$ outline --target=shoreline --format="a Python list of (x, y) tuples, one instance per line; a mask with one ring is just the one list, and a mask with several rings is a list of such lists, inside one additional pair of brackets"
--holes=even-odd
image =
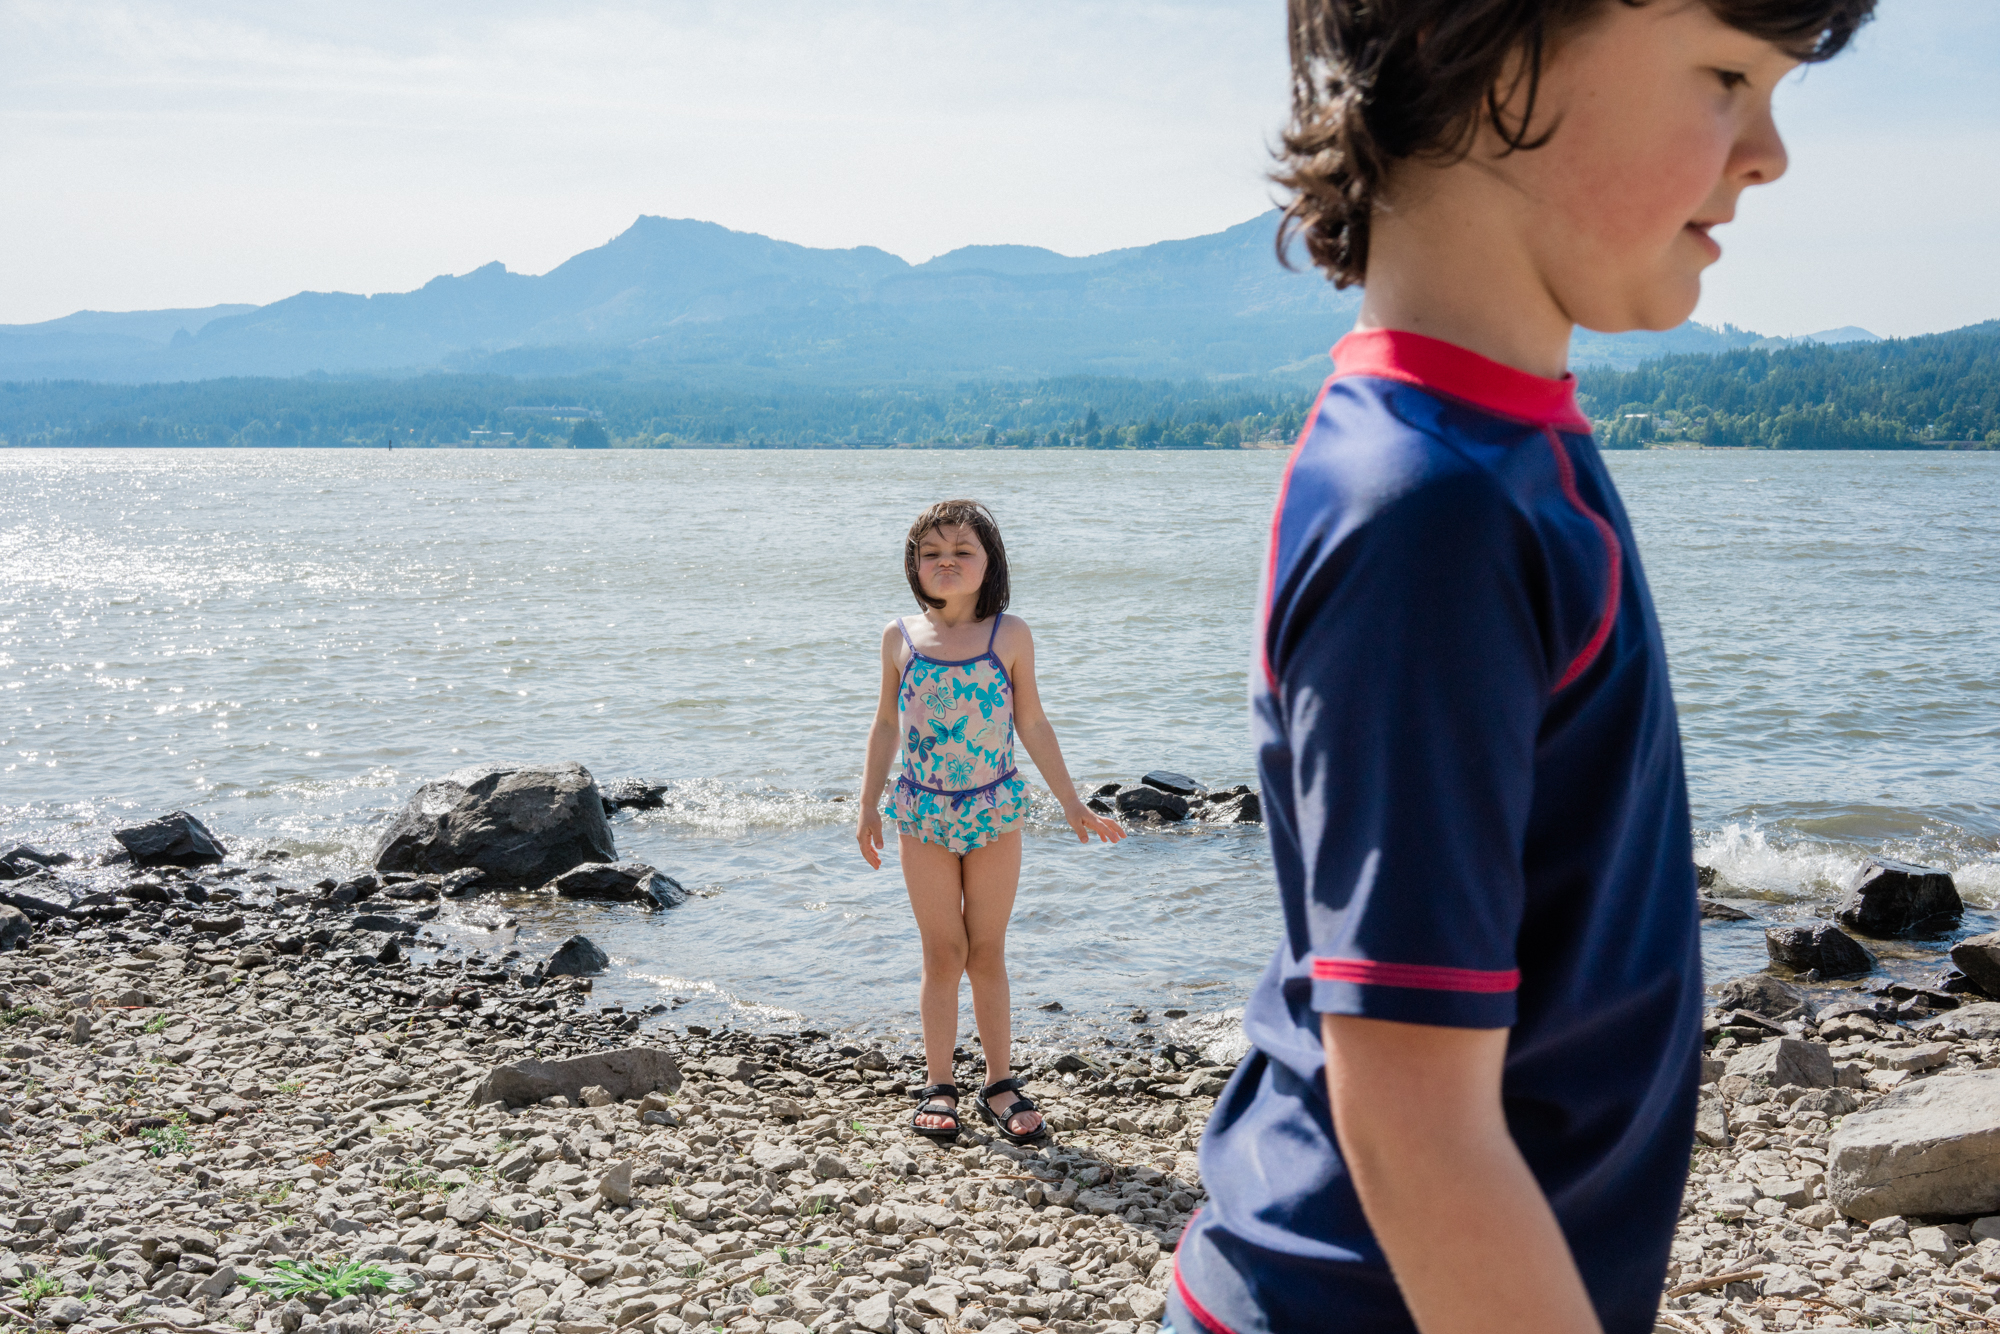
[[(247, 867), (178, 880), (208, 901), (84, 904), (119, 920), (56, 919), (0, 955), (0, 1044), (9, 1054), (0, 1140), (0, 1301), (23, 1322), (105, 1332), (140, 1320), (217, 1334), (367, 1334), (373, 1330), (671, 1334), (721, 1327), (739, 1334), (1157, 1333), (1172, 1244), (1204, 1196), (1194, 1153), (1234, 1059), (1215, 1059), (1224, 1024), (1199, 1051), (1156, 1029), (1035, 1058), (1026, 1072), (1054, 1132), (1047, 1146), (1016, 1150), (971, 1118), (957, 1146), (942, 1149), (904, 1129), (921, 1066), (913, 1046), (826, 1035), (670, 1028), (650, 1014), (591, 1004), (590, 981), (483, 954), (422, 965), (403, 956), (422, 902), (281, 893), (265, 906), (232, 889)], [(2000, 1005), (1904, 1016), (1847, 1001), (1812, 1011), (1771, 978), (1712, 1015), (1699, 1133), (1658, 1329), (1989, 1328), (2000, 1323), (2000, 1219), (1912, 1217), (1866, 1227), (1830, 1207), (1829, 1143), (1847, 1118), (1909, 1089), (2000, 1070)], [(495, 1067), (533, 1057), (552, 1061), (635, 1047), (668, 1052), (686, 1081), (674, 1091), (583, 1106), (474, 1107), (474, 1092)], [(409, 1290), (299, 1303), (249, 1285), (305, 1257), (374, 1265)], [(1820, 1075), (1789, 1083), (1797, 1049), (1826, 1057)]]

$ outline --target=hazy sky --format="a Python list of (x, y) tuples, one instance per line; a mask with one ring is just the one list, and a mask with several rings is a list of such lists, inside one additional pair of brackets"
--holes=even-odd
[[(620, 232), (640, 213), (701, 218), (814, 246), (876, 245), (915, 261), (964, 244), (1016, 242), (1080, 253), (1220, 230), (1268, 206), (1265, 149), (1281, 120), (1285, 90), (1281, 0), (1016, 0), (1012, 3), (565, 3), (297, 4), (0, 0), (0, 323), (42, 320), (80, 309), (139, 309), (273, 300), (300, 290), (394, 291), (493, 260), (537, 273)], [(1784, 334), (1855, 323), (1888, 335), (1934, 331), (2000, 315), (2000, 4), (1987, 0), (1888, 0), (1854, 53), (1787, 86), (1779, 102), (1794, 161), (1787, 180), (1750, 195), (1696, 318)]]

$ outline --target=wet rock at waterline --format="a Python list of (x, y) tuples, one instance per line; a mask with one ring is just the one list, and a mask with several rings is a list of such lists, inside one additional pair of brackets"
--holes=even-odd
[(627, 776), (602, 785), (601, 791), (607, 815), (621, 809), (662, 809), (665, 805), (664, 795), (668, 789), (666, 785), (650, 783)]
[(568, 1098), (572, 1105), (585, 1105), (584, 1090), (602, 1090), (602, 1096), (593, 1100), (596, 1105), (638, 1099), (655, 1092), (673, 1094), (681, 1088), (683, 1075), (672, 1054), (659, 1048), (641, 1047), (585, 1055), (558, 1061), (522, 1061), (493, 1068), (470, 1096), (474, 1106), (499, 1101), (513, 1107), (535, 1103), (557, 1096)]
[(26, 946), (31, 935), (32, 929), (27, 917), (18, 909), (10, 905), (0, 905), (0, 951), (8, 951)]
[(565, 872), (544, 886), (544, 890), (566, 898), (614, 902), (637, 902), (653, 909), (672, 908), (686, 901), (688, 893), (677, 881), (646, 864), (638, 862), (586, 863)]
[(604, 971), (610, 964), (609, 956), (585, 936), (576, 935), (569, 938), (551, 955), (544, 968), (544, 975), (548, 977), (567, 976), (586, 976)]
[(1987, 995), (2000, 1001), (2000, 931), (1967, 938), (1954, 945), (1950, 953), (1953, 964), (1976, 986)]
[(20, 879), (35, 875), (42, 871), (71, 863), (73, 859), (66, 853), (45, 853), (27, 844), (16, 844), (0, 853), (0, 880)]
[(1894, 1215), (1976, 1215), (2000, 1211), (2000, 1071), (1979, 1071), (1948, 1078), (1934, 1078), (1894, 1092), (1871, 1107), (1849, 1116), (1833, 1134), (1827, 1151), (1830, 1200), (1846, 1214), (1869, 1221)]
[(1119, 791), (1114, 799), (1115, 807), (1120, 816), (1129, 819), (1155, 813), (1165, 820), (1178, 821), (1186, 819), (1189, 812), (1189, 803), (1186, 798), (1144, 784)]
[(1716, 900), (1703, 897), (1698, 900), (1699, 912), (1702, 919), (1710, 920), (1734, 921), (1751, 920), (1752, 914)]
[(1946, 928), (1963, 914), (1963, 905), (1951, 876), (1946, 872), (1885, 859), (1872, 859), (1862, 864), (1850, 881), (1836, 916), (1842, 925), (1870, 936), (1892, 937)]
[(1742, 1010), (1773, 1020), (1782, 1020), (1801, 1014), (1805, 1008), (1805, 996), (1794, 987), (1767, 974), (1755, 974), (1727, 981), (1718, 991), (1717, 1007), (1726, 1010)]
[(1765, 932), (1767, 951), (1774, 961), (1798, 973), (1815, 972), (1818, 977), (1828, 979), (1858, 975), (1871, 971), (1875, 965), (1875, 957), (1832, 923), (1815, 923), (1767, 928)]
[(177, 811), (143, 824), (115, 830), (112, 835), (123, 847), (135, 865), (146, 867), (168, 866), (193, 867), (221, 862), (227, 855), (226, 847), (197, 819), (185, 811)]
[(483, 885), (536, 888), (578, 865), (617, 861), (613, 838), (600, 791), (588, 770), (577, 763), (542, 765), (493, 764), (467, 767), (421, 786), (380, 837), (372, 859), (375, 870), (438, 874), (470, 868), (484, 872)]
[(1204, 786), (1186, 775), (1171, 771), (1155, 770), (1142, 775), (1141, 785), (1181, 797), (1192, 797), (1207, 791)]

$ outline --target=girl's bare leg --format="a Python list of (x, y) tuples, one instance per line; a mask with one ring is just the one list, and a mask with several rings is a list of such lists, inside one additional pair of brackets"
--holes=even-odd
[[(928, 1084), (953, 1083), (953, 1055), (956, 1044), (959, 985), (967, 967), (968, 947), (961, 859), (948, 850), (904, 834), (900, 838), (900, 862), (911, 906), (918, 925), (922, 946), (920, 1014), (925, 1051)], [(945, 1117), (924, 1114), (916, 1123), (942, 1129), (951, 1124)], [(979, 994), (975, 984), (975, 1014)]]
[[(961, 858), (966, 948), (965, 970), (971, 981), (974, 1011), (986, 1062), (986, 1084), (1009, 1078), (1011, 1055), (1010, 989), (1005, 964), (1005, 935), (1018, 887), (1022, 855), (1021, 834), (1012, 830)], [(1023, 1112), (1010, 1119), (1008, 1129), (1019, 1136), (1033, 1133), (1041, 1123), (1039, 1113)], [(1009, 1093), (997, 1095), (996, 1112), (1019, 1096)]]

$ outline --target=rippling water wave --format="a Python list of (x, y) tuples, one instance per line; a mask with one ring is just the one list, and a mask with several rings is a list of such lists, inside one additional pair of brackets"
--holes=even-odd
[[(934, 498), (974, 494), (994, 505), (1008, 542), (1019, 613), (1033, 625), (1049, 708), (1079, 782), (1119, 780), (1165, 765), (1218, 785), (1254, 780), (1243, 706), (1252, 598), (1279, 454), (253, 451), (11, 451), (0, 460), (0, 837), (92, 855), (116, 823), (179, 806), (196, 811), (235, 846), (286, 848), (307, 880), (360, 867), (380, 824), (421, 779), (489, 758), (578, 759), (604, 780), (630, 773), (672, 783), (669, 809), (619, 817), (620, 854), (651, 860), (698, 891), (688, 906), (656, 917), (513, 896), (521, 947), (584, 929), (615, 957), (604, 999), (671, 1006), (687, 1020), (908, 1027), (913, 1020), (916, 942), (894, 864), (871, 873), (854, 852), (851, 797), (875, 687), (877, 634), (910, 604), (898, 553), (909, 517)], [(1662, 613), (1683, 717), (1701, 860), (1718, 868), (1727, 894), (1769, 918), (1818, 912), (1862, 857), (1879, 852), (1950, 867), (1986, 930), (2000, 904), (2000, 460), (1976, 455), (1701, 453), (1611, 454)], [(1076, 848), (1044, 794), (1033, 823), (1011, 947), (1018, 1008), (1030, 1029), (1122, 1024), (1132, 1008), (1208, 1010), (1239, 1002), (1278, 938), (1262, 831), (1208, 828), (1141, 835), (1115, 848)], [(1763, 965), (1755, 926), (1713, 924), (1707, 938), (1712, 973)]]

